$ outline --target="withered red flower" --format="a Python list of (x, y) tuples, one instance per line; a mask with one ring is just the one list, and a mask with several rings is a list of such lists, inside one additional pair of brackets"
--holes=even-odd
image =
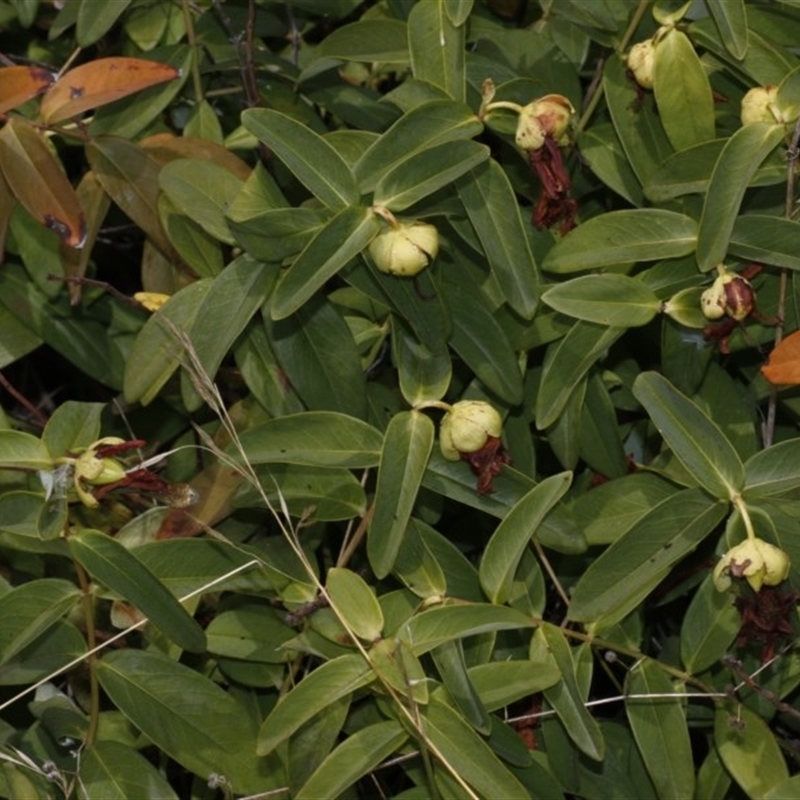
[(571, 185), (560, 148), (550, 136), (546, 136), (543, 146), (536, 150), (528, 150), (529, 160), (532, 171), (538, 176), (542, 188), (532, 216), (532, 223), (539, 229), (560, 225), (560, 232), (563, 236), (576, 226), (577, 202), (568, 196)]
[(510, 456), (503, 446), (502, 441), (499, 437), (488, 436), (484, 446), (474, 452), (466, 453), (460, 453), (460, 459), (468, 463), (473, 473), (478, 478), (476, 492), (482, 495), (494, 493), (493, 478), (499, 474), (503, 466), (512, 462)]

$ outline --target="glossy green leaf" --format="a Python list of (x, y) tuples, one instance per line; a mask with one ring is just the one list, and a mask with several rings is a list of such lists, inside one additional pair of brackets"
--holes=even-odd
[(326, 589), (336, 613), (341, 615), (343, 619), (359, 638), (371, 643), (380, 637), (384, 625), (383, 615), (374, 591), (356, 572), (343, 568), (332, 567), (327, 572)]
[(366, 411), (365, 376), (352, 332), (334, 305), (321, 297), (313, 299), (288, 318), (277, 321), (265, 321), (271, 346), (283, 372), (282, 380), (290, 385), (310, 410), (328, 410), (363, 417)]
[(127, 800), (134, 797), (157, 797), (164, 800), (178, 800), (178, 796), (160, 772), (142, 755), (136, 750), (120, 742), (112, 740), (102, 740), (93, 743), (81, 751), (81, 755), (77, 797), (81, 800)]
[(401, 393), (408, 404), (412, 406), (426, 400), (438, 400), (442, 398), (449, 387), (452, 375), (452, 365), (448, 350), (444, 347), (431, 351), (424, 345), (402, 324), (393, 325), (392, 345), (392, 353), (398, 372)]
[(682, 621), (680, 640), (681, 658), (687, 670), (693, 674), (699, 674), (715, 664), (727, 653), (741, 626), (741, 617), (734, 605), (730, 593), (717, 590), (709, 574), (695, 593)]
[(563, 633), (559, 628), (549, 623), (544, 623), (536, 630), (531, 648), (532, 653), (544, 648), (550, 653), (561, 674), (561, 681), (544, 690), (545, 697), (553, 707), (575, 745), (586, 755), (595, 761), (602, 761), (605, 751), (605, 742), (600, 728), (585, 706), (585, 695), (581, 690), (576, 673), (576, 665), (572, 650)]
[(33, 640), (0, 666), (0, 686), (29, 685), (53, 673), (61, 670), (68, 665), (74, 663), (85, 654), (88, 648), (85, 637), (72, 623), (59, 619)]
[(411, 646), (415, 655), (419, 656), (446, 641), (487, 632), (532, 627), (534, 622), (530, 617), (509, 607), (480, 603), (466, 603), (457, 605), (445, 605), (432, 608), (414, 616), (398, 631), (398, 635)]
[(568, 490), (572, 477), (572, 472), (563, 472), (544, 479), (514, 505), (497, 528), (484, 549), (479, 568), (480, 582), (491, 602), (501, 604), (507, 602), (513, 578), (525, 549), (536, 534), (536, 529), (546, 514)]
[(403, 22), (395, 19), (373, 18), (375, 19), (363, 19), (342, 26), (331, 32), (315, 50), (315, 55), (320, 58), (327, 58), (365, 62), (404, 63), (409, 61), (407, 25)]
[(675, 150), (682, 150), (715, 137), (715, 116), (713, 96), (705, 68), (686, 34), (675, 27), (659, 38), (655, 48), (653, 68), (654, 92), (660, 118), (670, 141)]
[(783, 138), (783, 127), (766, 123), (757, 123), (741, 127), (728, 139), (715, 165), (706, 195), (697, 237), (697, 259), (700, 270), (706, 272), (714, 268), (724, 260), (745, 190), (758, 167)]
[(569, 609), (569, 619), (585, 622), (603, 620), (606, 625), (621, 619), (641, 602), (679, 560), (694, 550), (725, 516), (727, 506), (710, 498), (699, 489), (687, 489), (672, 495), (657, 505), (597, 558), (584, 573), (574, 588)]
[(364, 726), (350, 736), (330, 753), (320, 766), (294, 796), (299, 800), (310, 800), (321, 797), (337, 797), (358, 780), (371, 772), (382, 762), (399, 749), (408, 738), (408, 734), (397, 721), (391, 720)]
[(496, 661), (476, 665), (469, 668), (469, 678), (485, 707), (489, 712), (505, 707), (523, 698), (542, 691), (556, 684), (561, 678), (561, 674), (553, 659), (549, 658), (536, 661), (522, 661), (518, 660)]
[(616, 412), (609, 392), (599, 373), (595, 371), (588, 378), (585, 397), (585, 405), (580, 416), (580, 454), (585, 463), (598, 474), (610, 478), (622, 477), (630, 471), (630, 466), (627, 460)]
[(55, 578), (45, 578), (31, 581), (13, 589), (0, 597), (0, 613), (4, 622), (0, 632), (0, 663), (6, 663), (48, 629), (71, 608), (76, 604), (80, 596), (79, 588), (69, 581)]
[(690, 217), (673, 211), (652, 208), (612, 211), (586, 221), (571, 232), (550, 250), (542, 265), (544, 270), (556, 273), (567, 273), (602, 267), (617, 263), (633, 261), (652, 261), (683, 256), (693, 252), (697, 241), (697, 225)]
[(423, 477), (432, 448), (435, 435), (433, 421), (423, 412), (414, 410), (393, 415), (386, 431), (381, 456), (375, 493), (373, 517), (370, 522), (367, 543), (367, 554), (373, 571), (378, 578), (384, 578), (392, 569), (403, 542), (405, 533)]
[(264, 791), (269, 787), (277, 788), (283, 776), (275, 773), (275, 762), (257, 758), (253, 750), (256, 735), (255, 722), (234, 697), (204, 675), (157, 652), (126, 649), (105, 654), (97, 666), (98, 678), (103, 689), (114, 704), (151, 742), (176, 761), (205, 780), (213, 773), (224, 776), (235, 791), (245, 793)]
[(21, 431), (7, 429), (0, 431), (0, 468), (7, 469), (46, 470), (53, 468), (53, 459), (43, 441), (34, 435)]
[(782, 493), (800, 486), (800, 439), (789, 439), (756, 453), (744, 463), (745, 477), (743, 495), (750, 500)]
[[(447, 581), (444, 568), (440, 563), (443, 554), (436, 554), (435, 545), (431, 545), (425, 537), (426, 529), (418, 520), (410, 519), (405, 531), (402, 544), (394, 564), (393, 573), (416, 595), (423, 598), (441, 598), (447, 590)], [(450, 593), (454, 596), (461, 596), (455, 590)]]
[(638, 375), (633, 388), (634, 394), (643, 405), (673, 453), (695, 479), (714, 497), (727, 500), (739, 492), (744, 484), (744, 467), (735, 449), (713, 421), (694, 403), (674, 387), (666, 378), (655, 372), (646, 372)]
[(371, 669), (359, 654), (347, 654), (322, 664), (296, 685), (288, 694), (284, 695), (262, 724), (258, 735), (257, 748), (258, 755), (265, 755), (271, 752), (323, 708), (338, 699), (344, 697), (372, 680), (374, 676)]
[(731, 235), (728, 249), (731, 254), (743, 259), (796, 270), (800, 270), (800, 256), (797, 249), (797, 242), (800, 229), (797, 222), (776, 216), (755, 214), (746, 214), (736, 218)]
[(612, 543), (623, 535), (656, 505), (679, 490), (675, 485), (654, 473), (638, 472), (601, 483), (590, 491), (575, 497), (569, 508), (589, 545), (603, 545)]
[(321, 209), (301, 207), (270, 209), (241, 220), (228, 221), (229, 228), (237, 241), (253, 257), (260, 260), (277, 262), (296, 255), (303, 250), (331, 215)]
[(359, 194), (353, 174), (347, 164), (332, 146), (303, 123), (278, 111), (267, 109), (249, 109), (242, 113), (242, 122), (246, 128), (271, 149), (301, 183), (326, 206), (335, 210), (344, 209), (358, 202)]
[(469, 106), (449, 100), (436, 100), (422, 104), (405, 114), (365, 151), (353, 167), (362, 192), (373, 191), (381, 178), (393, 171), (402, 163), (426, 151), (445, 143), (472, 138), (482, 131), (483, 126)]
[(344, 267), (362, 251), (380, 230), (380, 223), (370, 209), (353, 206), (343, 209), (324, 225), (307, 245), (281, 279), (274, 293), (271, 304), (272, 319), (279, 320), (288, 317), (308, 301), (323, 284)]
[(416, 3), (408, 15), (408, 41), (412, 72), (415, 78), (441, 88), (456, 101), (464, 102), (466, 91), (465, 50), (465, 31), (463, 26), (456, 26), (447, 16), (444, 2), (428, 3)]
[(628, 162), (618, 136), (611, 123), (597, 123), (581, 132), (578, 142), (582, 158), (586, 160), (591, 170), (603, 183), (636, 207), (641, 207), (644, 203), (642, 189), (636, 176)]
[(382, 177), (376, 185), (373, 199), (375, 204), (386, 207), (395, 212), (404, 210), (441, 188), (448, 185), (488, 158), (490, 154), (489, 148), (471, 140), (457, 140), (437, 145), (408, 158)]
[(488, 735), (492, 728), (492, 721), (477, 692), (473, 686), (468, 673), (461, 640), (450, 640), (439, 645), (431, 651), (431, 657), (455, 707), (468, 723), (481, 734)]
[(694, 797), (695, 777), (692, 749), (682, 697), (676, 693), (672, 680), (653, 661), (645, 659), (636, 664), (626, 678), (625, 694), (641, 696), (626, 699), (625, 706), (632, 731), (659, 797)]
[(740, 60), (745, 57), (748, 47), (748, 30), (745, 0), (729, 0), (729, 2), (709, 5), (709, 11), (719, 31), (720, 36), (726, 48), (734, 58)]
[(110, 30), (118, 19), (125, 11), (130, 4), (131, 0), (120, 0), (116, 3), (106, 4), (101, 8), (86, 2), (81, 3), (77, 16), (76, 31), (77, 41), (82, 48), (88, 47), (96, 42)]
[(581, 416), (583, 412), (588, 380), (585, 375), (571, 393), (562, 411), (554, 422), (547, 427), (547, 434), (548, 444), (564, 469), (574, 470), (577, 465), (580, 455)]
[(567, 315), (603, 325), (623, 327), (634, 327), (647, 324), (659, 311), (661, 302), (654, 292), (640, 281), (624, 275), (610, 273), (582, 276), (554, 286), (543, 293), (542, 300), (557, 311)]
[(212, 284), (212, 279), (204, 279), (189, 285), (175, 295), (148, 319), (137, 336), (126, 364), (123, 392), (127, 402), (139, 402), (146, 406), (153, 400), (179, 366), (184, 355), (184, 345), (179, 336), (179, 332), (185, 332), (191, 328), (198, 311)]
[(415, 703), (424, 705), (429, 702), (428, 677), (421, 663), (408, 643), (397, 637), (388, 637), (376, 642), (369, 650), (370, 663), (381, 682)]
[(565, 337), (549, 346), (546, 356), (542, 378), (536, 398), (535, 410), (536, 424), (539, 429), (545, 429), (554, 423), (565, 407), (572, 392), (592, 365), (624, 332), (624, 328), (608, 327), (580, 320), (573, 326)]
[(717, 706), (714, 719), (714, 743), (721, 759), (729, 773), (749, 797), (763, 797), (772, 788), (790, 778), (787, 766), (775, 736), (763, 718), (744, 705), (738, 704), (734, 707), (730, 704)]
[[(59, 406), (50, 417), (42, 434), (42, 441), (46, 450), (59, 456), (66, 455), (68, 451), (77, 451), (88, 446), (100, 438), (101, 424), (101, 415), (105, 407), (104, 403), (91, 403), (72, 401), (67, 401)], [(2, 442), (2, 432), (0, 432), (0, 442)]]
[[(233, 261), (216, 277), (203, 298), (195, 314), (189, 337), (197, 359), (197, 364), (212, 381), (230, 348), (263, 303), (276, 277), (276, 268), (253, 260), (249, 256), (243, 255)], [(187, 374), (183, 382), (182, 392), (185, 406), (191, 411), (197, 410), (202, 404), (202, 398)]]
[(42, 340), (17, 319), (5, 305), (0, 305), (0, 370), (23, 357), (34, 350), (42, 344)]
[(181, 212), (198, 224), (215, 239), (231, 245), (234, 241), (225, 218), (227, 209), (237, 196), (242, 186), (243, 182), (224, 167), (213, 162), (192, 158), (179, 158), (164, 166), (158, 176), (159, 186)]
[(154, 624), (170, 638), (183, 648), (195, 652), (205, 651), (206, 642), (203, 630), (176, 599), (136, 556), (110, 536), (95, 530), (85, 529), (69, 537), (70, 550), (75, 558), (93, 578), (132, 603)]
[(313, 466), (370, 467), (379, 464), (383, 441), (383, 435), (372, 426), (360, 420), (340, 413), (320, 411), (296, 414), (270, 420), (244, 431), (240, 437), (241, 444), (249, 462), (254, 464), (271, 463), (309, 464)]
[(484, 741), (455, 710), (441, 702), (433, 702), (426, 708), (423, 718), (423, 730), (434, 746), (455, 772), (481, 796), (517, 798), (529, 795), (509, 769), (501, 762)]
[(180, 212), (166, 195), (162, 194), (158, 200), (159, 220), (172, 246), (189, 267), (200, 277), (214, 277), (220, 273), (224, 265), (221, 243), (198, 224)]
[(458, 180), (457, 187), (459, 195), (472, 225), (479, 239), (487, 260), (509, 306), (526, 319), (531, 319), (538, 303), (538, 270), (510, 181), (498, 163), (491, 159)]
[(221, 657), (240, 659), (262, 663), (285, 663), (290, 656), (281, 646), (296, 635), (296, 631), (285, 623), (277, 612), (263, 605), (250, 603), (217, 614), (206, 629), (207, 651)]
[(653, 175), (661, 164), (673, 151), (651, 97), (646, 97), (643, 103), (636, 104), (636, 90), (634, 84), (627, 76), (625, 60), (618, 56), (612, 56), (606, 61), (603, 73), (603, 90), (613, 124), (620, 141), (630, 167), (636, 175), (640, 184), (645, 187), (651, 184)]

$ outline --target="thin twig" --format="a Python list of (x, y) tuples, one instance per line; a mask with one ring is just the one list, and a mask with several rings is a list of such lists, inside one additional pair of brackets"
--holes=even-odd
[(28, 411), (32, 418), (33, 423), (39, 427), (44, 428), (48, 420), (46, 415), (42, 412), (29, 400), (16, 389), (5, 377), (1, 372), (0, 375), (0, 385), (19, 403)]

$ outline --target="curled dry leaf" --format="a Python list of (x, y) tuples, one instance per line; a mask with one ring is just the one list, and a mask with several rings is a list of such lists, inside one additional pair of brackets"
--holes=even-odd
[(47, 90), (55, 79), (55, 74), (43, 68), (32, 66), (11, 66), (0, 68), (0, 114), (13, 109)]
[(768, 363), (761, 367), (761, 371), (768, 382), (779, 385), (793, 385), (800, 384), (800, 331), (795, 331), (780, 342), (770, 354)]
[(114, 57), (95, 60), (68, 71), (48, 90), (42, 100), (40, 111), (45, 122), (52, 124), (75, 117), (90, 109), (97, 108), (153, 86), (179, 77), (180, 70), (169, 65), (145, 59)]

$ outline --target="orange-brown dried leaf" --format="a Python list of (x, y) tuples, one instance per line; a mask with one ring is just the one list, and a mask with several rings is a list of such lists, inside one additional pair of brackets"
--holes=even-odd
[(55, 74), (41, 67), (23, 66), (0, 67), (0, 113), (16, 108), (32, 98), (46, 91), (51, 85), (55, 79)]
[(100, 107), (153, 86), (179, 77), (181, 71), (167, 64), (144, 59), (120, 57), (98, 59), (79, 66), (65, 73), (44, 95), (40, 109), (43, 119), (50, 124), (73, 118), (88, 110)]
[(85, 241), (86, 233), (84, 216), (76, 193), (42, 135), (29, 123), (19, 118), (11, 118), (0, 131), (0, 166), (11, 191), (16, 198), (37, 221), (57, 234), (63, 243), (71, 247), (82, 247)]
[(800, 331), (796, 331), (785, 338), (776, 346), (770, 354), (768, 363), (761, 367), (761, 371), (768, 382), (778, 385), (793, 385), (800, 384)]

